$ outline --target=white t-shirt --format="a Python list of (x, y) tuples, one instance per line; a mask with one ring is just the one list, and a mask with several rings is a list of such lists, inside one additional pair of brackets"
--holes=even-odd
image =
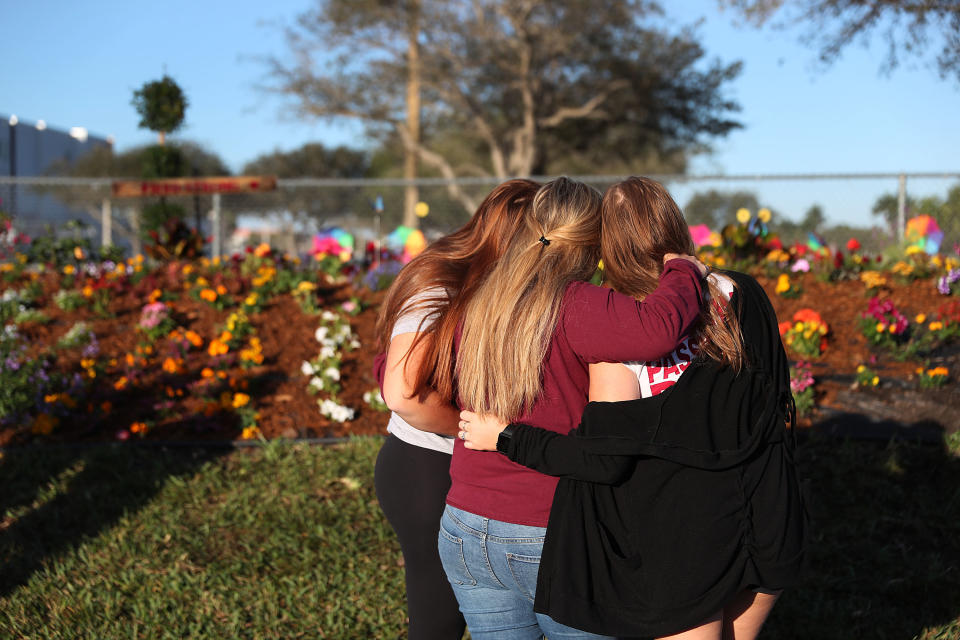
[[(432, 325), (431, 309), (427, 307), (411, 308), (428, 298), (436, 297), (447, 294), (442, 287), (431, 287), (411, 297), (401, 311), (395, 323), (391, 334), (391, 338), (404, 333), (415, 333)], [(409, 444), (446, 453), (452, 455), (454, 444), (453, 437), (423, 431), (411, 425), (393, 411), (387, 426), (388, 432)]]
[[(636, 375), (638, 379), (641, 397), (645, 398), (659, 394), (677, 382), (692, 360), (696, 357), (698, 349), (695, 344), (690, 343), (689, 338), (685, 337), (677, 346), (672, 353), (656, 361), (640, 362), (627, 362), (621, 363)], [(734, 290), (734, 283), (728, 277), (712, 274), (708, 277), (720, 290), (725, 298), (729, 300)]]

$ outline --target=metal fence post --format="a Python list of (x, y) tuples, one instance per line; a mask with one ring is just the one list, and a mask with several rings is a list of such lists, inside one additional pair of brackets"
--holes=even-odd
[(212, 257), (216, 257), (221, 255), (222, 251), (221, 222), (220, 218), (221, 210), (221, 193), (214, 193), (212, 196), (212, 208), (210, 213), (212, 230)]
[(901, 173), (899, 176), (898, 199), (897, 228), (897, 235), (898, 241), (902, 243), (904, 239), (905, 230), (906, 208), (906, 175)]
[(140, 211), (135, 205), (129, 209), (132, 234), (132, 249), (133, 255), (142, 255), (143, 250), (142, 245)]
[(104, 198), (101, 204), (101, 248), (112, 245), (112, 205), (110, 199)]

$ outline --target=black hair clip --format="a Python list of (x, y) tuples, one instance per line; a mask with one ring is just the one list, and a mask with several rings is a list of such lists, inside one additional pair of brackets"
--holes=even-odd
[(550, 240), (549, 240), (543, 236), (541, 236), (538, 241), (542, 243), (545, 247), (550, 245)]

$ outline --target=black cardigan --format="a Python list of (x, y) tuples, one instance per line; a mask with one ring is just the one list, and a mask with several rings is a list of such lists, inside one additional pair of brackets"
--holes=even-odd
[(800, 567), (807, 519), (793, 462), (793, 404), (789, 386), (789, 366), (779, 335), (776, 318), (765, 292), (753, 278), (736, 272), (725, 272), (737, 284), (731, 303), (740, 320), (750, 365), (738, 374), (709, 360), (692, 362), (675, 385), (657, 396), (632, 401), (588, 403), (579, 427), (566, 436), (527, 425), (516, 425), (506, 454), (514, 461), (547, 474), (561, 477), (551, 510), (537, 584), (535, 609), (564, 624), (597, 633), (625, 636), (654, 636), (672, 634), (700, 623), (745, 588), (784, 589), (794, 581)]

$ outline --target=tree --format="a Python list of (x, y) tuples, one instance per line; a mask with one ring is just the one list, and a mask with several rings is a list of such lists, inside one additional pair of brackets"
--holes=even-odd
[[(307, 143), (301, 147), (287, 152), (277, 151), (259, 156), (244, 166), (243, 173), (249, 175), (275, 175), (281, 178), (322, 177), (359, 178), (368, 176), (371, 164), (370, 154), (342, 146), (330, 149), (319, 143)], [(284, 209), (296, 214), (317, 217), (341, 214), (356, 206), (367, 206), (355, 192), (332, 188), (315, 189), (300, 188), (260, 196), (277, 209)]]
[[(585, 167), (597, 170), (612, 166), (643, 170), (636, 161), (668, 157), (676, 166), (679, 153), (704, 149), (709, 140), (741, 125), (728, 117), (739, 107), (722, 96), (722, 88), (740, 72), (740, 63), (703, 62), (704, 53), (690, 30), (671, 35), (643, 23), (660, 12), (659, 5), (643, 0), (622, 0), (599, 5), (588, 0), (423, 0), (419, 2), (319, 0), (313, 10), (301, 16), (287, 34), (292, 61), (271, 58), (272, 89), (290, 98), (298, 114), (321, 118), (355, 118), (365, 123), (371, 136), (395, 135), (429, 167), (450, 179), (461, 175), (520, 176)], [(407, 77), (409, 30), (414, 9), (420, 26), (418, 55), (423, 112), (422, 139), (418, 140), (404, 118), (407, 102), (399, 78)], [(437, 143), (458, 138), (457, 149), (480, 148), (484, 155), (460, 164)], [(471, 210), (477, 201), (454, 183), (450, 194)], [(317, 60), (332, 51), (337, 55), (332, 64)]]
[(188, 104), (187, 98), (174, 80), (165, 74), (161, 80), (146, 83), (138, 90), (134, 92), (132, 103), (141, 119), (138, 126), (142, 128), (146, 128), (158, 134), (158, 145), (164, 145), (166, 134), (173, 132), (182, 126)]
[(803, 231), (808, 232), (817, 232), (823, 225), (826, 219), (822, 207), (818, 204), (813, 204), (806, 212), (798, 227)]
[(689, 225), (704, 224), (713, 229), (717, 229), (736, 220), (736, 212), (743, 207), (755, 214), (761, 208), (755, 193), (745, 191), (723, 192), (712, 189), (708, 191), (695, 193), (687, 203), (683, 210), (685, 217)]
[(718, 0), (721, 7), (732, 9), (749, 23), (759, 27), (768, 23), (777, 15), (783, 15), (783, 21), (778, 26), (790, 24), (806, 24), (806, 31), (802, 39), (818, 48), (820, 61), (829, 64), (836, 60), (844, 48), (855, 39), (868, 42), (874, 32), (880, 31), (888, 49), (882, 69), (888, 72), (897, 67), (903, 57), (924, 57), (932, 47), (940, 46), (936, 56), (936, 64), (942, 78), (954, 77), (960, 83), (960, 3), (953, 0)]

